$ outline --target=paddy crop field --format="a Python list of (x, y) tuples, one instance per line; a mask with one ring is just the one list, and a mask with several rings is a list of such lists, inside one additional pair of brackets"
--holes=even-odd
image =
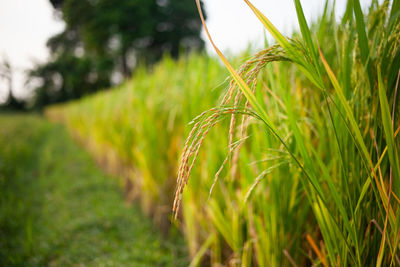
[(181, 237), (177, 236), (165, 239), (148, 218), (144, 216), (136, 205), (126, 205), (116, 179), (102, 173), (87, 153), (76, 145), (64, 129), (58, 125), (54, 125), (35, 115), (9, 114), (0, 116), (0, 191), (0, 266), (187, 266), (187, 258)]
[[(49, 120), (62, 123), (79, 144), (87, 150), (104, 172), (117, 177), (126, 201), (136, 203), (163, 233), (176, 228), (183, 237), (188, 259), (175, 248), (172, 252), (161, 243), (156, 243), (155, 254), (149, 254), (149, 262), (164, 259), (163, 264), (174, 264), (175, 256), (186, 265), (199, 266), (400, 266), (400, 100), (400, 1), (373, 1), (368, 9), (362, 10), (359, 0), (347, 1), (346, 10), (339, 21), (328, 1), (319, 19), (307, 23), (299, 0), (294, 1), (300, 28), (290, 38), (282, 35), (258, 9), (246, 0), (248, 6), (275, 40), (260, 51), (227, 59), (213, 43), (217, 56), (213, 57), (202, 54), (192, 54), (175, 61), (167, 56), (152, 69), (138, 68), (132, 77), (117, 88), (65, 104), (51, 106), (44, 111)], [(124, 224), (121, 237), (125, 243), (134, 239), (136, 221)], [(106, 194), (95, 208), (113, 210), (110, 203)], [(121, 249), (115, 249), (115, 258), (124, 252), (128, 261), (131, 256), (124, 244)], [(86, 183), (87, 175), (81, 177), (63, 172), (63, 176), (73, 176), (77, 183)], [(122, 213), (129, 218), (139, 211), (126, 209)], [(111, 236), (107, 244), (113, 247), (115, 236)], [(99, 175), (103, 185), (108, 183), (104, 175)], [(87, 183), (101, 181), (91, 176)], [(60, 145), (51, 135), (48, 141)], [(64, 166), (65, 170), (75, 172), (74, 168)], [(84, 210), (92, 210), (88, 201)], [(66, 225), (73, 224), (64, 216)], [(24, 237), (35, 243), (29, 234)], [(70, 186), (74, 183), (58, 180)], [(178, 237), (172, 243), (180, 245)], [(93, 191), (103, 194), (103, 189)]]

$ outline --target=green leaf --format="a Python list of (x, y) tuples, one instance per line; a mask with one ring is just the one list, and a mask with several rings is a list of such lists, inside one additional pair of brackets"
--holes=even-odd
[(392, 6), (390, 14), (389, 23), (389, 27), (394, 23), (400, 14), (400, 0), (394, 0)]
[(366, 32), (366, 28), (364, 20), (364, 16), (362, 12), (361, 6), (359, 0), (354, 0), (354, 11), (356, 22), (356, 28), (358, 36), (358, 43), (360, 50), (361, 55), (361, 59), (368, 73), (369, 83), (370, 81), (370, 87), (374, 86), (373, 85), (373, 79), (371, 65), (369, 62), (369, 54), (368, 37)]
[(285, 50), (288, 55), (292, 60), (299, 68), (318, 88), (322, 89), (323, 85), (321, 79), (316, 75), (314, 66), (310, 64), (305, 61), (303, 56), (298, 50), (298, 49), (289, 42), (286, 37), (284, 37), (270, 21), (265, 17), (263, 13), (247, 0), (244, 0), (246, 4), (250, 7), (253, 12), (275, 39)]
[(253, 108), (264, 122), (265, 122), (272, 131), (276, 134), (276, 128), (272, 121), (267, 114), (261, 103), (257, 99), (247, 84), (239, 75), (226, 58), (218, 48), (213, 41), (206, 25), (203, 15), (200, 3), (200, 0), (196, 0), (196, 5), (197, 3), (199, 13), (205, 30), (208, 37), (211, 43), (218, 55), (225, 65), (230, 73), (232, 77)]
[(394, 131), (392, 125), (392, 121), (390, 113), (390, 110), (385, 90), (381, 75), (381, 71), (378, 67), (378, 81), (379, 97), (381, 108), (381, 112), (382, 122), (384, 130), (386, 141), (388, 149), (388, 154), (392, 169), (393, 169), (393, 181), (394, 191), (396, 195), (400, 195), (400, 165), (399, 156), (394, 138)]
[(363, 139), (361, 132), (355, 119), (353, 112), (344, 95), (341, 87), (336, 77), (323, 55), (321, 50), (319, 50), (322, 61), (324, 66), (333, 86), (341, 104), (346, 112), (347, 118), (349, 121), (351, 130), (354, 131), (355, 139), (363, 155), (365, 160), (373, 167), (368, 150)]
[[(299, 24), (300, 28), (303, 38), (305, 41), (313, 60), (316, 65), (318, 61), (318, 60), (316, 47), (312, 39), (310, 31), (305, 18), (303, 10), (301, 5), (300, 0), (294, 0)], [(315, 69), (319, 72), (318, 68)]]

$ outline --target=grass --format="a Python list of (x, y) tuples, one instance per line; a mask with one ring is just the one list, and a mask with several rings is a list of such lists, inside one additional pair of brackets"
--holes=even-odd
[[(139, 199), (142, 210), (148, 215), (152, 216), (158, 225), (170, 224), (170, 217), (176, 178), (176, 172), (179, 161), (180, 150), (189, 131), (187, 124), (201, 111), (217, 103), (227, 74), (223, 67), (214, 59), (199, 55), (193, 55), (175, 62), (167, 57), (150, 72), (143, 68), (137, 71), (134, 77), (118, 88), (65, 105), (53, 106), (46, 110), (47, 117), (64, 123), (72, 134), (78, 138), (97, 160), (103, 168), (112, 173), (123, 171), (125, 179), (122, 183), (129, 197)], [(194, 220), (192, 225), (189, 219), (182, 224), (191, 256), (194, 257), (202, 242), (209, 234), (207, 227), (199, 232), (196, 228), (196, 216), (188, 215)], [(224, 155), (227, 143), (223, 135), (216, 133), (213, 136), (215, 142), (208, 145), (220, 152), (216, 155), (210, 153), (207, 161), (210, 175), (218, 169), (220, 160)], [(203, 174), (204, 180), (209, 179)], [(212, 184), (207, 184), (207, 188)]]
[(173, 235), (168, 239), (164, 239), (148, 218), (144, 216), (136, 205), (130, 206), (125, 203), (116, 179), (104, 175), (88, 154), (76, 145), (62, 127), (49, 123), (36, 115), (0, 115), (0, 191), (0, 266), (42, 266), (46, 265), (61, 266), (67, 265), (108, 266), (187, 266), (187, 260), (181, 238)]
[[(185, 149), (178, 176), (178, 186), (174, 208), (177, 214), (182, 191), (189, 178), (191, 167), (196, 160), (198, 152), (203, 140), (198, 141), (195, 136), (203, 136), (214, 125), (209, 123), (228, 113), (232, 114), (230, 129), (235, 129), (236, 113), (251, 117), (263, 123), (269, 135), (281, 144), (282, 149), (290, 155), (291, 163), (298, 168), (291, 171), (291, 176), (298, 174), (301, 186), (315, 217), (321, 237), (319, 248), (311, 235), (307, 233), (307, 241), (317, 257), (311, 261), (329, 265), (352, 265), (359, 266), (372, 264), (381, 265), (400, 265), (397, 253), (399, 237), (398, 195), (398, 147), (395, 132), (399, 127), (394, 118), (397, 103), (396, 95), (400, 73), (396, 59), (399, 55), (399, 49), (396, 44), (399, 37), (399, 6), (396, 0), (389, 10), (389, 0), (380, 5), (373, 0), (366, 20), (370, 23), (366, 26), (359, 1), (348, 1), (347, 10), (355, 16), (345, 17), (340, 26), (335, 25), (333, 12), (329, 15), (328, 2), (318, 27), (331, 28), (330, 35), (320, 35), (318, 48), (304, 17), (300, 1), (294, 0), (300, 27), (302, 39), (287, 40), (258, 9), (249, 2), (245, 2), (273, 36), (282, 50), (277, 60), (269, 60), (271, 55), (258, 57), (241, 67), (246, 72), (237, 73), (208, 36), (215, 49), (231, 74), (233, 82), (225, 95), (236, 94), (235, 101), (222, 103), (208, 118), (195, 125), (194, 132), (188, 139), (193, 144)], [(296, 69), (284, 64), (285, 70), (276, 68), (264, 85), (267, 89), (271, 88), (273, 98), (268, 98), (268, 93), (261, 94), (262, 98), (257, 98), (250, 86), (257, 87), (260, 82), (246, 74), (257, 71), (254, 62), (281, 61), (292, 62)], [(322, 50), (335, 54), (342, 47), (350, 49), (344, 57), (354, 55), (352, 60), (340, 61), (340, 54), (330, 58), (329, 64)], [(329, 65), (335, 63), (338, 70), (353, 70), (337, 77)], [(318, 99), (321, 106), (317, 109), (304, 97)], [(230, 155), (234, 150), (234, 133), (229, 134)], [(280, 96), (282, 105), (277, 110), (270, 104)], [(245, 245), (232, 243), (231, 247), (234, 251), (242, 249)], [(332, 47), (324, 47), (333, 36), (337, 40)], [(285, 114), (279, 119), (281, 126), (277, 127), (277, 118), (270, 115)], [(236, 142), (240, 142), (247, 136), (241, 131)], [(369, 186), (374, 196), (364, 198)], [(382, 116), (375, 117), (372, 111), (378, 108)], [(347, 83), (349, 92), (346, 97), (342, 86)], [(253, 240), (262, 250), (263, 244), (257, 244), (260, 233)], [(296, 88), (301, 94), (294, 97), (292, 88)], [(271, 257), (258, 264), (271, 264)], [(290, 262), (294, 263), (290, 253), (284, 253)], [(358, 46), (352, 46), (353, 37), (357, 38)], [(372, 222), (380, 232), (370, 230)], [(375, 53), (369, 53), (370, 46), (377, 49)], [(389, 52), (392, 57), (388, 58), (381, 51)], [(281, 198), (290, 197), (291, 189)], [(366, 29), (373, 42), (368, 42)], [(386, 150), (391, 151), (385, 161)], [(382, 66), (391, 66), (383, 72)], [(233, 106), (225, 113), (227, 105)], [(272, 264), (281, 265), (281, 260)], [(264, 108), (262, 102), (269, 102)], [(376, 170), (379, 169), (380, 181)], [(372, 157), (374, 149), (377, 155)], [(277, 80), (272, 75), (279, 75)], [(390, 251), (384, 255), (385, 249)], [(273, 243), (272, 239), (265, 242)], [(301, 81), (302, 76), (307, 80)], [(325, 121), (320, 124), (321, 118)]]
[(141, 193), (142, 208), (155, 217), (170, 215), (169, 208), (173, 206), (178, 224), (184, 234), (192, 261), (191, 266), (214, 264), (237, 266), (398, 266), (400, 237), (399, 186), (399, 108), (400, 46), (400, 1), (372, 2), (368, 10), (362, 10), (358, 0), (349, 0), (341, 20), (337, 21), (334, 10), (328, 1), (319, 19), (307, 25), (300, 0), (293, 0), (301, 29), (288, 39), (249, 1), (244, 1), (277, 42), (252, 56), (243, 56), (247, 61), (236, 70), (237, 58), (234, 65), (214, 46), (226, 70), (214, 59), (196, 55), (174, 62), (167, 58), (151, 72), (142, 70), (118, 89), (63, 106), (56, 106), (47, 110), (48, 117), (64, 122), (72, 133), (81, 137), (95, 157), (106, 157), (105, 162), (115, 167), (122, 165), (130, 174), (129, 179)]

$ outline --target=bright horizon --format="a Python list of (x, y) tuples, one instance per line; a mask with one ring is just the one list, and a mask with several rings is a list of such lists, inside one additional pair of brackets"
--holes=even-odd
[[(20, 0), (6, 1), (2, 0), (0, 4), (0, 35), (3, 39), (0, 43), (0, 60), (7, 58), (14, 69), (13, 80), (14, 94), (18, 97), (26, 96), (29, 92), (25, 82), (25, 71), (34, 67), (35, 62), (44, 62), (48, 59), (49, 55), (46, 45), (47, 40), (53, 35), (62, 31), (65, 23), (55, 18), (53, 9), (48, 0)], [(254, 47), (262, 47), (264, 32), (263, 27), (242, 0), (204, 0), (205, 7), (207, 14), (207, 24), (217, 46), (225, 52), (237, 53), (247, 48), (250, 43)], [(297, 21), (296, 14), (292, 0), (269, 1), (261, 0), (255, 0), (251, 2), (266, 15), (278, 29), (286, 34), (297, 28)], [(303, 8), (308, 21), (314, 19), (322, 12), (323, 2), (319, 0), (302, 0)], [(8, 93), (7, 85), (4, 80), (0, 80), (0, 102), (4, 101)], [(346, 0), (336, 0), (336, 11), (339, 17), (343, 13)], [(202, 36), (206, 43), (207, 51), (214, 53), (203, 31)], [(364, 8), (371, 1), (369, 0), (362, 1)]]

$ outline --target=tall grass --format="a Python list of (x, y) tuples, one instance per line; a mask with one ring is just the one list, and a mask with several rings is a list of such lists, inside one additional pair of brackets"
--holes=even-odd
[[(293, 264), (320, 263), (325, 266), (400, 265), (398, 253), (400, 230), (400, 213), (398, 208), (400, 191), (399, 143), (396, 137), (399, 130), (397, 93), (400, 63), (399, 52), (400, 27), (399, 18), (400, 6), (399, 1), (386, 1), (381, 5), (373, 1), (365, 18), (358, 0), (348, 1), (345, 15), (340, 23), (335, 22), (335, 16), (327, 3), (323, 15), (318, 23), (309, 28), (305, 19), (300, 1), (294, 1), (302, 35), (286, 39), (263, 14), (249, 2), (244, 1), (277, 41), (276, 45), (258, 54), (237, 72), (214, 44), (203, 20), (206, 32), (213, 46), (232, 76), (232, 82), (221, 105), (198, 118), (184, 150), (178, 175), (178, 187), (175, 200), (174, 210), (178, 215), (181, 197), (204, 137), (217, 121), (225, 116), (231, 116), (228, 157), (231, 162), (232, 176), (223, 186), (232, 187), (227, 194), (232, 197), (236, 195), (238, 206), (232, 213), (239, 212), (230, 218), (229, 208), (225, 207), (225, 215), (218, 208), (225, 205), (235, 207), (235, 200), (222, 196), (224, 204), (217, 204), (210, 200), (211, 216), (218, 230), (233, 251), (235, 261), (247, 264), (253, 254), (257, 264), (278, 266), (287, 261)], [(243, 160), (238, 161), (243, 151), (253, 149), (242, 145), (249, 138), (253, 138), (256, 133), (247, 134), (254, 124), (263, 141), (257, 143), (280, 152), (279, 157), (265, 149), (269, 162), (255, 179), (247, 194), (243, 194), (246, 185), (241, 183), (244, 178), (236, 173)], [(308, 243), (309, 251), (305, 256), (299, 248)], [(239, 130), (235, 123), (241, 118), (242, 123)], [(259, 205), (262, 211), (252, 210)], [(264, 185), (260, 180), (268, 180)], [(252, 201), (247, 201), (252, 193)]]
[[(192, 260), (192, 265), (269, 266), (307, 266), (312, 265), (335, 266), (399, 266), (400, 211), (398, 206), (400, 194), (399, 155), (400, 144), (398, 134), (400, 130), (398, 91), (400, 60), (399, 42), (400, 34), (400, 1), (373, 2), (364, 16), (358, 0), (350, 0), (341, 21), (336, 21), (333, 7), (328, 2), (320, 18), (307, 26), (299, 0), (294, 1), (301, 31), (286, 39), (254, 5), (244, 0), (276, 40), (276, 44), (253, 55), (236, 71), (225, 57), (218, 51), (227, 71), (214, 59), (193, 55), (176, 63), (167, 58), (151, 72), (141, 69), (121, 88), (63, 106), (52, 107), (46, 111), (48, 116), (65, 122), (73, 133), (79, 136), (103, 165), (125, 177), (128, 199), (139, 195), (144, 209), (158, 221), (167, 216), (173, 203), (178, 225), (184, 234)], [(228, 71), (232, 80), (223, 83)], [(174, 189), (177, 197), (172, 199)], [(223, 86), (228, 88), (221, 94)], [(175, 186), (177, 172), (179, 176)]]
[[(189, 130), (187, 126), (191, 119), (204, 109), (216, 104), (225, 78), (227, 74), (223, 67), (215, 59), (204, 57), (200, 55), (193, 55), (186, 59), (182, 58), (177, 62), (167, 57), (151, 71), (147, 71), (144, 67), (136, 71), (133, 79), (126, 82), (118, 88), (63, 105), (53, 106), (46, 110), (46, 115), (52, 119), (64, 122), (72, 133), (90, 150), (100, 165), (110, 172), (125, 178), (121, 182), (125, 188), (127, 201), (140, 198), (142, 207), (147, 214), (154, 216), (156, 221), (164, 228), (168, 226), (170, 212), (176, 178), (176, 172), (179, 156), (179, 150)], [(218, 137), (224, 144), (224, 137), (219, 137), (215, 134), (216, 141)]]

